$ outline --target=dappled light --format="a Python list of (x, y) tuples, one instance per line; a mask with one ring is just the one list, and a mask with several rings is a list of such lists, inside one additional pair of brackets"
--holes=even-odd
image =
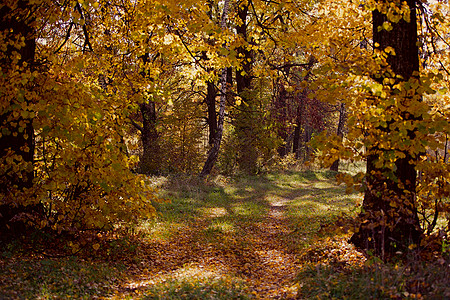
[(249, 0), (5, 0), (0, 3), (0, 299), (139, 299), (172, 300), (203, 299), (450, 299), (450, 10), (449, 0), (297, 0), (293, 1)]
[[(157, 204), (160, 215), (155, 219), (143, 222), (134, 229), (135, 238), (118, 248), (112, 248), (104, 243), (99, 250), (111, 256), (127, 257), (127, 264), (119, 271), (111, 276), (117, 276), (117, 285), (110, 286), (112, 299), (119, 299), (123, 297), (141, 297), (152, 300), (151, 295), (170, 293), (176, 294), (181, 291), (201, 295), (206, 291), (249, 297), (275, 298), (280, 297), (285, 299), (294, 298), (299, 286), (296, 280), (296, 275), (301, 266), (299, 256), (306, 246), (305, 241), (312, 241), (319, 232), (320, 225), (313, 226), (311, 221), (305, 220), (309, 227), (299, 227), (305, 216), (291, 212), (300, 211), (297, 207), (314, 205), (325, 220), (333, 221), (332, 202), (327, 205), (315, 202), (305, 196), (307, 186), (313, 186), (317, 179), (302, 180), (305, 185), (294, 187), (300, 174), (296, 173), (280, 180), (276, 174), (270, 175), (267, 179), (247, 178), (227, 183), (225, 187), (201, 184), (196, 186), (175, 178), (171, 182), (158, 179), (161, 196), (170, 193), (171, 201)], [(327, 192), (331, 198), (343, 189), (333, 185), (331, 180), (327, 185), (323, 185), (325, 190), (331, 185), (336, 189), (335, 194)], [(246, 197), (243, 201), (240, 191), (246, 191)], [(18, 287), (11, 282), (6, 288)], [(133, 249), (134, 253), (131, 257), (126, 252)], [(302, 209), (306, 215), (311, 214), (306, 210)], [(321, 191), (319, 187), (314, 187), (315, 191)], [(164, 187), (171, 186), (171, 190)]]
[[(184, 299), (188, 297), (199, 299), (210, 297), (217, 299), (307, 299), (315, 295), (323, 297), (331, 291), (339, 296), (346, 293), (332, 290), (346, 286), (343, 280), (359, 285), (368, 284), (367, 290), (378, 295), (396, 295), (397, 291), (390, 285), (376, 281), (377, 285), (373, 285), (369, 275), (372, 268), (379, 268), (375, 261), (369, 263), (366, 257), (347, 242), (355, 227), (353, 217), (358, 213), (353, 207), (362, 200), (362, 195), (357, 193), (349, 195), (343, 193), (345, 187), (336, 185), (334, 180), (320, 172), (314, 177), (300, 172), (288, 175), (272, 173), (262, 178), (245, 177), (220, 185), (210, 182), (192, 184), (181, 177), (160, 181), (159, 193), (163, 196), (170, 193), (171, 201), (158, 203), (159, 216), (155, 219), (144, 221), (134, 228), (132, 240), (123, 239), (120, 234), (108, 243), (100, 241), (100, 248), (93, 253), (89, 250), (78, 258), (46, 261), (38, 256), (29, 260), (5, 260), (7, 252), (3, 253), (0, 275), (2, 281), (0, 287), (4, 295), (26, 297), (39, 294), (44, 298), (77, 295), (101, 296), (110, 299)], [(436, 288), (441, 293), (446, 293), (444, 280), (440, 280)], [(244, 201), (236, 191), (249, 190)], [(420, 292), (405, 287), (400, 293), (409, 293)], [(84, 255), (96, 257), (96, 261), (83, 260)], [(397, 276), (395, 272), (383, 269), (387, 276)], [(79, 286), (80, 276), (90, 279)], [(360, 282), (354, 282), (351, 276), (356, 276)], [(42, 274), (33, 278), (28, 275), (38, 273)], [(35, 267), (30, 274), (31, 261)], [(393, 282), (401, 282), (400, 277)], [(439, 268), (445, 267), (439, 263)]]

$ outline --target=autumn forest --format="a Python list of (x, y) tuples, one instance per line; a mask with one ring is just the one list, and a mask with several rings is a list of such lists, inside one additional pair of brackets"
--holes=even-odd
[(446, 0), (273, 0), (99, 0), (1, 0), (0, 13), (0, 299), (448, 299), (450, 295), (450, 144), (450, 3)]

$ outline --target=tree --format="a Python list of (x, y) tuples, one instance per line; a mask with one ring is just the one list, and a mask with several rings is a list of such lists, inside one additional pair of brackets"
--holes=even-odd
[[(59, 231), (70, 231), (84, 229), (111, 229), (114, 223), (124, 221), (135, 221), (139, 217), (150, 217), (155, 212), (151, 202), (157, 200), (143, 177), (134, 175), (130, 170), (136, 158), (126, 156), (123, 132), (130, 111), (132, 90), (126, 75), (130, 68), (122, 68), (123, 64), (131, 56), (121, 51), (129, 45), (120, 45), (124, 40), (112, 40), (113, 34), (123, 33), (123, 23), (117, 22), (118, 17), (124, 12), (124, 6), (111, 2), (101, 4), (91, 1), (80, 3), (43, 1), (10, 1), (1, 5), (1, 42), (0, 57), (2, 74), (0, 87), (1, 119), (1, 178), (0, 203), (3, 215), (4, 209), (22, 207), (39, 207), (39, 215), (26, 210), (14, 211), (14, 219), (41, 228)], [(1, 227), (2, 235), (14, 232), (14, 226)]]
[(254, 75), (252, 71), (252, 67), (255, 58), (255, 54), (250, 45), (252, 42), (249, 36), (249, 9), (251, 4), (251, 0), (245, 0), (237, 3), (237, 21), (236, 32), (243, 41), (244, 44), (236, 49), (238, 57), (240, 60), (240, 65), (236, 72), (236, 85), (237, 93), (242, 100), (242, 104), (236, 114), (234, 123), (239, 147), (238, 157), (237, 161), (240, 169), (246, 173), (255, 174), (257, 170), (257, 161), (258, 155), (256, 145), (256, 120), (254, 98), (252, 91), (252, 80)]
[[(335, 24), (339, 31), (328, 31), (322, 47), (318, 47), (320, 65), (317, 72), (318, 97), (334, 104), (336, 99), (345, 104), (348, 123), (345, 138), (324, 133), (316, 138), (317, 154), (328, 167), (339, 158), (351, 161), (367, 161), (367, 173), (361, 172), (353, 176), (349, 174), (338, 174), (338, 179), (348, 184), (348, 191), (361, 188), (365, 193), (359, 229), (350, 240), (358, 246), (385, 259), (396, 253), (419, 247), (424, 230), (430, 233), (436, 225), (436, 217), (449, 209), (443, 200), (450, 193), (447, 178), (448, 165), (439, 153), (445, 153), (447, 136), (449, 132), (448, 93), (448, 45), (444, 37), (448, 31), (448, 2), (427, 4), (416, 1), (369, 1), (357, 7), (352, 1), (343, 9), (340, 4), (329, 3), (324, 11), (331, 20), (323, 17), (318, 18), (317, 26), (323, 26), (322, 22)], [(416, 18), (419, 8), (421, 19)]]
[[(383, 257), (388, 254), (392, 254), (399, 250), (403, 251), (411, 245), (418, 245), (422, 234), (417, 213), (416, 202), (416, 177), (415, 162), (421, 154), (412, 152), (400, 144), (384, 146), (385, 136), (397, 136), (404, 139), (416, 139), (415, 128), (407, 129), (392, 125), (399, 119), (405, 122), (414, 122), (417, 118), (411, 110), (411, 106), (421, 99), (421, 95), (415, 90), (410, 89), (409, 93), (399, 97), (398, 106), (396, 111), (397, 115), (383, 126), (378, 126), (374, 132), (369, 132), (380, 141), (368, 146), (366, 187), (363, 204), (362, 223), (358, 232), (352, 236), (351, 241), (357, 246), (367, 250), (372, 250)], [(373, 40), (376, 51), (387, 53), (386, 63), (375, 76), (376, 80), (381, 83), (388, 81), (392, 86), (418, 80), (419, 68), (418, 38), (417, 33), (416, 0), (409, 0), (401, 4), (394, 1), (376, 1), (377, 6), (373, 11)], [(379, 164), (380, 159), (388, 152), (396, 151), (392, 168)], [(389, 101), (389, 97), (397, 97), (391, 94), (385, 98), (375, 96), (374, 101)], [(396, 15), (391, 13), (394, 12), (400, 13), (400, 18)]]
[(0, 204), (0, 231), (4, 232), (5, 228), (13, 216), (19, 213), (30, 213), (34, 210), (40, 210), (39, 206), (34, 203), (14, 203), (17, 195), (32, 187), (34, 178), (34, 158), (35, 140), (33, 121), (35, 113), (31, 108), (35, 100), (25, 91), (34, 89), (34, 82), (32, 73), (36, 70), (35, 56), (36, 52), (36, 32), (33, 26), (34, 18), (29, 16), (37, 7), (25, 1), (19, 1), (15, 7), (5, 4), (0, 7), (0, 33), (3, 37), (1, 41), (4, 47), (0, 54), (0, 68), (2, 76), (0, 83), (2, 87), (0, 91), (0, 126), (1, 130), (0, 137), (0, 196), (2, 200)]
[[(343, 138), (344, 133), (345, 119), (345, 104), (343, 103), (342, 102), (339, 106), (339, 116), (337, 128), (337, 132), (336, 133), (338, 137)], [(338, 159), (334, 161), (330, 168), (331, 171), (339, 172), (339, 159)]]
[[(204, 177), (208, 175), (211, 171), (218, 156), (223, 133), (224, 120), (225, 114), (225, 108), (227, 93), (227, 74), (228, 72), (226, 67), (222, 69), (220, 82), (221, 86), (220, 100), (219, 109), (219, 117), (218, 121), (217, 128), (214, 132), (214, 137), (213, 141), (212, 146), (208, 152), (207, 159), (201, 172), (199, 177)], [(221, 26), (222, 30), (226, 30), (226, 20), (228, 12), (229, 4), (229, 0), (225, 0), (224, 5), (221, 22)], [(208, 96), (210, 92), (214, 94), (214, 104), (215, 102), (215, 97), (214, 93), (209, 90), (212, 88), (208, 82)], [(213, 120), (216, 118), (212, 118), (212, 122), (216, 122)], [(214, 114), (215, 112), (215, 104), (214, 106)], [(210, 98), (209, 101), (213, 101)], [(215, 128), (212, 125), (211, 128)], [(211, 116), (211, 113), (208, 114)]]

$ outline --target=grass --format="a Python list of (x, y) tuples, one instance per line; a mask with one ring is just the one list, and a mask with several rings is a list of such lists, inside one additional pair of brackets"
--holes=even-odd
[(27, 258), (22, 257), (5, 261), (1, 260), (0, 270), (0, 299), (45, 299), (62, 298), (91, 299), (95, 297), (107, 296), (113, 293), (113, 289), (119, 282), (120, 275), (123, 269), (103, 262), (89, 262), (81, 260), (75, 257), (71, 257), (60, 259), (47, 259), (31, 257)]
[[(213, 273), (208, 275), (208, 272), (197, 272), (187, 269), (185, 269), (177, 276), (169, 278), (162, 282), (153, 283), (145, 292), (142, 298), (145, 299), (215, 299), (221, 299), (225, 300), (230, 299), (251, 299), (255, 297), (247, 290), (243, 281), (230, 277), (224, 276), (221, 278), (217, 278)], [(188, 277), (187, 275), (182, 273), (190, 273)]]
[(299, 296), (303, 299), (322, 299), (326, 298), (331, 299), (448, 299), (450, 295), (450, 281), (448, 277), (449, 267), (442, 264), (436, 263), (420, 263), (413, 266), (409, 265), (401, 265), (374, 263), (361, 266), (350, 266), (344, 267), (332, 263), (325, 265), (321, 264), (309, 265), (305, 266), (298, 279), (302, 281), (303, 285)]
[(0, 299), (61, 299), (65, 298), (88, 299), (96, 298), (123, 299), (285, 299), (297, 297), (301, 299), (346, 299), (421, 298), (438, 299), (450, 296), (448, 279), (449, 262), (436, 259), (436, 263), (420, 264), (386, 265), (368, 261), (346, 242), (352, 233), (352, 217), (356, 216), (362, 195), (357, 193), (345, 194), (345, 187), (335, 185), (334, 173), (325, 171), (287, 172), (280, 171), (257, 176), (243, 176), (230, 178), (218, 176), (205, 182), (185, 176), (162, 177), (154, 178), (155, 186), (159, 186), (161, 196), (171, 201), (155, 204), (159, 213), (157, 219), (142, 221), (137, 228), (123, 228), (119, 232), (99, 238), (100, 249), (95, 250), (88, 246), (84, 252), (66, 258), (52, 259), (25, 251), (21, 245), (12, 243), (0, 251)]

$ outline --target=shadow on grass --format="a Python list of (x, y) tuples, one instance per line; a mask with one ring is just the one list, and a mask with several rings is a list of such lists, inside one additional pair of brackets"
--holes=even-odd
[(52, 299), (56, 298), (61, 299), (65, 298), (90, 299), (98, 297), (106, 297), (112, 295), (116, 288), (125, 277), (125, 268), (117, 266), (104, 262), (87, 262), (74, 257), (56, 259), (30, 258), (23, 258), (17, 257), (14, 259), (0, 261), (0, 299)]
[[(80, 259), (61, 259), (57, 260), (39, 259), (2, 261), (0, 277), (11, 279), (4, 282), (0, 297), (13, 298), (62, 298), (71, 297), (88, 299), (95, 297), (114, 297), (114, 292), (120, 292), (117, 298), (174, 299), (194, 299), (214, 294), (217, 299), (243, 299), (252, 298), (252, 292), (248, 288), (248, 280), (256, 281), (273, 271), (272, 262), (286, 258), (283, 253), (268, 241), (266, 246), (255, 240), (271, 237), (270, 232), (265, 232), (271, 211), (283, 212), (287, 224), (275, 223), (270, 225), (289, 227), (290, 232), (278, 234), (273, 242), (280, 244), (289, 251), (299, 251), (308, 247), (315, 241), (323, 224), (334, 222), (343, 213), (349, 213), (358, 199), (357, 195), (344, 196), (344, 188), (334, 185), (334, 174), (329, 172), (293, 172), (271, 173), (260, 176), (243, 176), (231, 179), (220, 177), (204, 182), (197, 179), (179, 176), (167, 179), (161, 186), (163, 197), (169, 198), (171, 202), (155, 203), (159, 216), (154, 220), (145, 221), (133, 231), (139, 235), (133, 240), (114, 240), (107, 248), (99, 250), (96, 263)], [(272, 287), (259, 291), (260, 295), (277, 287)], [(123, 267), (116, 267), (115, 258), (123, 263)], [(254, 246), (264, 245), (265, 249), (259, 249)], [(197, 270), (190, 273), (186, 270)]]
[(410, 264), (400, 265), (392, 265), (373, 262), (358, 266), (345, 265), (336, 260), (325, 262), (321, 264), (312, 264), (304, 266), (298, 280), (303, 283), (298, 295), (298, 299), (421, 299), (450, 299), (450, 282), (449, 271), (448, 263), (437, 262), (427, 263), (415, 261)]
[[(345, 187), (335, 185), (333, 172), (308, 172), (270, 173), (265, 175), (232, 178), (218, 177), (204, 182), (195, 178), (181, 177), (168, 178), (162, 185), (162, 196), (170, 198), (170, 202), (156, 204), (159, 215), (155, 220), (143, 221), (138, 228), (132, 228), (136, 234), (132, 239), (126, 235), (103, 244), (96, 254), (59, 259), (50, 259), (16, 254), (14, 245), (9, 245), (0, 258), (0, 299), (98, 298), (121, 299), (234, 299), (270, 298), (289, 299), (287, 285), (297, 282), (291, 277), (280, 278), (280, 272), (293, 275), (299, 272), (297, 279), (300, 287), (297, 299), (353, 299), (412, 298), (449, 299), (449, 263), (440, 261), (430, 264), (381, 265), (376, 263), (368, 264), (346, 241), (351, 217), (359, 212), (355, 209), (362, 199), (360, 194), (345, 194)], [(277, 291), (276, 297), (268, 294)]]
[(282, 207), (285, 214), (291, 224), (292, 229), (301, 233), (309, 233), (320, 230), (320, 224), (334, 222), (342, 213), (356, 215), (356, 208), (361, 199), (361, 194), (346, 195), (343, 186), (336, 186), (334, 179), (335, 173), (331, 172), (309, 172), (293, 172), (271, 173), (261, 176), (242, 176), (231, 179), (213, 180), (205, 182), (186, 177), (177, 177), (169, 179), (162, 187), (164, 191), (163, 196), (167, 197), (172, 200), (167, 203), (155, 204), (160, 216), (156, 220), (149, 222), (143, 232), (147, 232), (149, 239), (158, 238), (164, 240), (169, 240), (188, 227), (204, 226), (206, 235), (210, 236), (219, 233), (231, 233), (247, 225), (262, 221), (273, 206)]

